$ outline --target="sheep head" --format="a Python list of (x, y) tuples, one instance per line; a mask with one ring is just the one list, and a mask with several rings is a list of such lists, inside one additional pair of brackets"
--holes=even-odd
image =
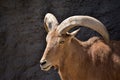
[(59, 66), (60, 60), (61, 59), (65, 56), (62, 56), (67, 54), (64, 54), (65, 51), (67, 47), (71, 43), (71, 39), (76, 35), (79, 30), (79, 29), (76, 30), (70, 33), (67, 32), (72, 28), (76, 26), (84, 26), (92, 29), (96, 31), (102, 35), (106, 42), (110, 41), (109, 40), (109, 36), (106, 29), (102, 23), (96, 19), (92, 17), (88, 16), (73, 16), (66, 19), (59, 25), (57, 20), (55, 16), (53, 14), (49, 13), (45, 15), (44, 22), (46, 31), (48, 31), (48, 33), (46, 39), (47, 45), (42, 58), (40, 61), (40, 65), (42, 70), (47, 71), (53, 66), (57, 68)]

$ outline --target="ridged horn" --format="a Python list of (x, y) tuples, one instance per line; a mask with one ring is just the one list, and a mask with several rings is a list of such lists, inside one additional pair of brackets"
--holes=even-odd
[(92, 17), (88, 16), (74, 16), (70, 17), (66, 19), (59, 25), (57, 29), (60, 35), (61, 34), (66, 34), (66, 32), (67, 32), (72, 28), (76, 26), (82, 26), (87, 27), (93, 30), (94, 30), (100, 34), (101, 34), (101, 35), (105, 40), (108, 44), (109, 40), (109, 35), (107, 30), (105, 26), (98, 20)]
[(47, 32), (48, 32), (56, 27), (57, 27), (58, 23), (57, 19), (56, 18), (53, 14), (49, 13), (48, 12), (45, 16), (44, 21), (44, 26)]

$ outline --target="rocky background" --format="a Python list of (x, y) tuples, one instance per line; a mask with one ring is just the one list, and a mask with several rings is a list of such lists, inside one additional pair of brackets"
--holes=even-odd
[[(104, 23), (109, 33), (112, 40), (120, 40), (120, 0), (0, 0), (0, 80), (60, 80), (58, 75), (56, 71), (52, 69), (48, 72), (42, 72), (39, 66), (39, 61), (44, 51), (46, 43), (45, 40), (46, 34), (45, 30), (43, 26), (43, 20), (46, 13), (49, 12), (53, 13), (57, 18), (59, 22), (63, 21), (66, 18), (70, 16), (77, 15), (87, 15), (92, 16), (98, 19), (103, 23)], [(82, 40), (87, 40), (90, 36), (99, 35), (95, 32), (86, 28), (82, 28), (77, 37)]]

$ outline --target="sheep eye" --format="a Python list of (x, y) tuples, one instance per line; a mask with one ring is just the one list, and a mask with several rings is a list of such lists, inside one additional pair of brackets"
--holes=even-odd
[(58, 42), (61, 44), (62, 44), (65, 42), (63, 41)]

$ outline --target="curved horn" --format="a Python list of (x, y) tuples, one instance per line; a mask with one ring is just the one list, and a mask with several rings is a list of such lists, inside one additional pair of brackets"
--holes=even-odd
[(71, 17), (70, 17), (66, 19), (59, 25), (57, 29), (60, 34), (64, 34), (70, 30), (72, 28), (76, 26), (82, 26), (87, 27), (96, 31), (100, 34), (101, 34), (103, 38), (104, 38), (106, 42), (109, 42), (109, 36), (108, 32), (103, 24), (98, 20), (92, 17), (88, 16), (73, 16)]
[(53, 14), (49, 13), (48, 12), (45, 16), (44, 21), (44, 26), (47, 32), (48, 32), (53, 29), (58, 25), (58, 22), (56, 18)]

